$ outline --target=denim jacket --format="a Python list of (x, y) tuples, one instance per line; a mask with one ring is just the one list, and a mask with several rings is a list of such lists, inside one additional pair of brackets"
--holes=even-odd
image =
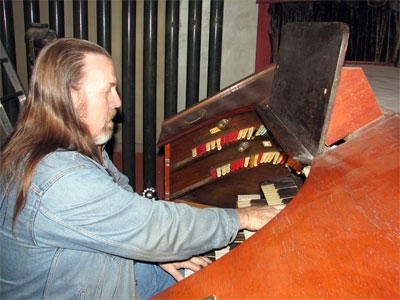
[(178, 204), (171, 202), (150, 200), (136, 194), (128, 184), (128, 179), (118, 171), (104, 151), (103, 155), (106, 168), (97, 162), (77, 152), (60, 150), (47, 155), (37, 166), (29, 191), (27, 201), (15, 224), (15, 237), (11, 232), (11, 223), (16, 195), (15, 186), (11, 188), (8, 201), (5, 197), (5, 180), (1, 178), (0, 211), (0, 299), (135, 299), (139, 297), (135, 283), (134, 260), (153, 262), (161, 262), (182, 260), (227, 244), (235, 238), (239, 225), (239, 217), (233, 209), (197, 209), (184, 204)]

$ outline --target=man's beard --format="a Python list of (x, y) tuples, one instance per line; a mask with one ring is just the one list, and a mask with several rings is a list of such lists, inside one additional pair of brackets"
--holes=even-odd
[(111, 138), (113, 134), (114, 123), (110, 123), (112, 124), (106, 124), (103, 128), (100, 134), (96, 137), (95, 137), (94, 141), (96, 145), (102, 145), (108, 142)]
[[(108, 142), (111, 138), (113, 134), (114, 124), (112, 121), (109, 123), (108, 121), (104, 126), (100, 134), (94, 138), (94, 141), (96, 145), (102, 145)], [(111, 120), (114, 118), (117, 113), (117, 111), (115, 110), (113, 110), (110, 115), (109, 120)]]

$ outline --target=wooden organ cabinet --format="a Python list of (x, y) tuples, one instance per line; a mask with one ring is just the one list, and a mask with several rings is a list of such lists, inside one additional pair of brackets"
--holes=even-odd
[[(279, 178), (292, 177), (301, 190), (279, 215), (244, 243), (217, 261), (158, 295), (154, 299), (249, 299), (294, 298), (400, 298), (399, 217), (399, 115), (383, 115), (361, 68), (343, 68), (349, 30), (343, 23), (292, 23), (284, 27), (277, 63), (240, 81), (174, 116), (164, 122), (158, 145), (165, 152), (165, 190), (164, 199), (223, 207), (235, 207), (238, 194), (260, 194), (260, 183)], [(311, 171), (304, 184), (304, 168), (311, 166)]]
[[(261, 120), (255, 111), (253, 105), (265, 101), (272, 82), (274, 68), (272, 66), (246, 79), (209, 99), (204, 101), (165, 121), (159, 144), (165, 148), (165, 200), (175, 200), (179, 199), (187, 201), (222, 207), (235, 207), (236, 199), (238, 194), (259, 193), (258, 182), (269, 179), (268, 174), (272, 174), (271, 178), (278, 176), (287, 176), (288, 172), (284, 165), (273, 163), (273, 158), (267, 163), (258, 163), (254, 160), (257, 155), (260, 159), (263, 153), (281, 153), (281, 149), (273, 142)], [(194, 121), (201, 118), (206, 120), (197, 125)]]

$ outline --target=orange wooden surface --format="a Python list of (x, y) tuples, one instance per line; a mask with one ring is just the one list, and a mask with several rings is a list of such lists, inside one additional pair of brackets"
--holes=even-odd
[(399, 114), (380, 118), (355, 133), (351, 140), (315, 158), (308, 179), (298, 194), (281, 213), (252, 237), (229, 253), (212, 264), (152, 298), (155, 299), (202, 299), (210, 295), (215, 295), (217, 299), (338, 299), (349, 298), (358, 299), (371, 298), (400, 299), (399, 177), (400, 121)]
[(345, 137), (351, 133), (381, 116), (382, 114), (373, 92), (365, 75), (361, 68), (348, 68), (344, 67), (342, 70), (340, 79), (327, 133), (325, 140), (327, 145), (331, 145)]

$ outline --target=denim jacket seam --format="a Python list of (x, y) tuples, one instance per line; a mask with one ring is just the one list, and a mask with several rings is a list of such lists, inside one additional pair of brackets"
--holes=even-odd
[(48, 190), (51, 186), (61, 178), (69, 174), (82, 169), (86, 168), (88, 167), (83, 164), (78, 165), (80, 166), (75, 166), (64, 169), (58, 172), (53, 176), (46, 181), (42, 186), (42, 190), (41, 188), (42, 193), (43, 193)]
[(27, 227), (30, 239), (33, 245), (37, 246), (37, 243), (34, 236), (34, 224), (38, 210), (39, 210), (41, 199), (41, 197), (43, 193), (36, 193), (36, 195), (33, 207), (32, 212), (28, 220), (28, 225), (27, 223), (28, 229)]
[(58, 260), (60, 254), (63, 249), (62, 248), (58, 248), (53, 258), (50, 268), (49, 274), (47, 278), (45, 288), (44, 287), (43, 299), (48, 299), (47, 296), (48, 290), (51, 284), (52, 278), (53, 277), (55, 268), (57, 264)]
[(117, 299), (118, 291), (118, 290), (120, 286), (121, 281), (121, 277), (122, 269), (121, 271), (122, 265), (120, 260), (119, 263), (119, 270), (118, 277), (116, 285), (112, 298), (113, 300), (116, 299)]
[(33, 182), (32, 182), (30, 187), (36, 195), (37, 195), (41, 196), (43, 193), (43, 189), (42, 189)]
[(103, 268), (101, 274), (101, 276), (99, 276), (99, 279), (97, 283), (97, 287), (98, 287), (94, 297), (96, 299), (100, 299), (101, 297), (100, 293), (101, 293), (102, 288), (104, 284), (104, 277), (106, 272), (106, 268), (109, 266), (111, 257), (109, 256), (111, 255), (107, 255), (105, 256), (107, 261), (104, 263)]

